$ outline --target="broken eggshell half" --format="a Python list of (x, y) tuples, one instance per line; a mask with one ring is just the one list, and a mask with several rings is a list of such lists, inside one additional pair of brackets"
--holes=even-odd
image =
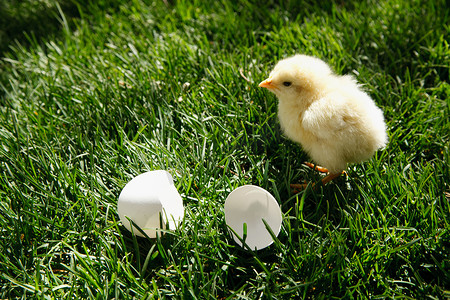
[(151, 238), (155, 238), (161, 229), (167, 229), (167, 225), (170, 230), (176, 229), (184, 215), (184, 209), (182, 199), (174, 185), (172, 177), (169, 172), (162, 170), (156, 170), (143, 173), (135, 177), (126, 184), (119, 196), (117, 208), (120, 220), (127, 230), (131, 231), (138, 236), (145, 236), (136, 227), (132, 228), (132, 221), (138, 226)]
[[(280, 207), (274, 197), (267, 191), (260, 187), (252, 185), (244, 185), (232, 191), (226, 199), (224, 208), (225, 212), (225, 219), (226, 223), (229, 227), (234, 240), (238, 245), (243, 246), (242, 239), (246, 243), (251, 250), (259, 250), (265, 248), (273, 243), (273, 239), (266, 227), (267, 223), (275, 236), (279, 234), (282, 222), (282, 215)], [(264, 219), (266, 223), (265, 225), (263, 221)]]

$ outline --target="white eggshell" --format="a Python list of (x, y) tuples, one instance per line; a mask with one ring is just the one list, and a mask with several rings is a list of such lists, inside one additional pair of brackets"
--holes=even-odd
[(275, 199), (271, 194), (261, 187), (250, 185), (244, 185), (231, 192), (226, 199), (224, 208), (225, 212), (225, 218), (227, 225), (237, 234), (231, 233), (236, 243), (242, 246), (242, 243), (236, 235), (242, 238), (244, 237), (244, 223), (246, 223), (247, 229), (247, 234), (245, 242), (251, 249), (262, 249), (272, 244), (273, 240), (262, 219), (265, 220), (275, 235), (276, 237), (281, 229), (282, 219), (282, 215), (280, 207)]
[[(164, 230), (168, 224), (169, 229), (173, 230), (178, 226), (184, 215), (184, 209), (181, 197), (174, 185), (172, 177), (169, 172), (162, 170), (151, 171), (138, 175), (126, 184), (119, 196), (118, 203), (118, 211), (119, 217), (123, 225), (131, 232), (131, 224), (128, 218), (138, 225), (149, 237), (155, 238), (158, 230), (162, 227)], [(137, 236), (143, 236), (140, 231), (134, 228), (133, 231)], [(160, 222), (160, 214), (163, 222)]]

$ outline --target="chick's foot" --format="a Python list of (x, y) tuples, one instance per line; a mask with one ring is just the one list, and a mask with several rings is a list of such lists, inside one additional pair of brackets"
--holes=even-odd
[(290, 184), (291, 190), (292, 188), (292, 193), (295, 194), (299, 193), (301, 191), (306, 189), (308, 185), (310, 185), (314, 187), (314, 183), (310, 183), (312, 182), (308, 183), (304, 183), (294, 184)]
[[(290, 184), (290, 186), (293, 190), (292, 191), (294, 194), (299, 192), (307, 188), (308, 185), (311, 185), (314, 189), (318, 186), (314, 183), (309, 182), (311, 183), (292, 184)], [(340, 175), (345, 173), (345, 171), (341, 171), (343, 172), (331, 173), (329, 174), (323, 178), (321, 180), (322, 185), (326, 185), (329, 182), (339, 177)]]

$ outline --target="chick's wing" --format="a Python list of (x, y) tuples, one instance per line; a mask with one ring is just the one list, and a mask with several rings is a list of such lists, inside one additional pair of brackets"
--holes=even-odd
[(315, 101), (303, 114), (302, 122), (303, 128), (313, 134), (320, 139), (331, 139), (335, 138), (343, 132), (350, 128), (354, 123), (355, 117), (351, 110), (349, 110), (348, 104), (342, 96), (338, 94), (332, 94)]

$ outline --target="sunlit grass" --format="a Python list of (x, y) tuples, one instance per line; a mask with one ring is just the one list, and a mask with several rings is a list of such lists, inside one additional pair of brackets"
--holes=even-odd
[[(265, 2), (147, 2), (136, 0), (129, 3), (114, 1), (91, 4), (87, 1), (25, 2), (20, 7), (5, 3), (4, 20), (12, 20), (0, 36), (7, 44), (1, 48), (0, 99), (0, 298), (95, 298), (140, 299), (163, 298), (202, 299), (395, 298), (448, 298), (450, 288), (449, 99), (449, 16), (445, 0), (422, 3), (417, 1), (345, 2), (323, 4), (300, 2), (279, 5)], [(257, 87), (278, 59), (296, 53), (315, 55), (329, 62), (338, 73), (352, 73), (384, 111), (389, 129), (389, 145), (367, 162), (349, 167), (347, 176), (319, 189), (291, 195), (288, 183), (304, 180), (319, 180), (320, 176), (302, 165), (307, 155), (282, 135), (277, 121), (277, 99)], [(118, 220), (116, 205), (121, 188), (134, 176), (153, 169), (168, 169), (185, 203), (186, 215), (180, 229), (154, 241), (138, 238), (127, 232)], [(284, 215), (282, 231), (273, 245), (255, 254), (238, 247), (227, 232), (222, 204), (230, 191), (243, 184), (256, 184), (270, 191), (280, 204)], [(20, 20), (25, 15), (30, 12), (46, 10), (45, 18)]]

